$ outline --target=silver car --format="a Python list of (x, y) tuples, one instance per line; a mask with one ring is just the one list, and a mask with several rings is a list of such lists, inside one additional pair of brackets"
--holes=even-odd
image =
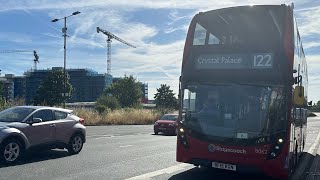
[(32, 149), (49, 149), (58, 148), (62, 149), (66, 148), (70, 154), (76, 154), (80, 152), (86, 140), (86, 128), (83, 124), (84, 120), (72, 114), (72, 110), (52, 107), (36, 106), (17, 106), (4, 110), (0, 112), (0, 160), (7, 164), (12, 164), (17, 161), (24, 151)]

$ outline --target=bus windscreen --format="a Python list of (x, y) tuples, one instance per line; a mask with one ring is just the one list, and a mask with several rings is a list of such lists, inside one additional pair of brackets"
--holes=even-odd
[(185, 126), (204, 135), (219, 138), (231, 138), (250, 139), (265, 136), (279, 132), (284, 131), (286, 128), (285, 114), (283, 110), (285, 106), (284, 89), (280, 87), (233, 84), (219, 84), (211, 85), (200, 84), (196, 85), (188, 85), (184, 92), (183, 108), (184, 108), (186, 112), (184, 122)]

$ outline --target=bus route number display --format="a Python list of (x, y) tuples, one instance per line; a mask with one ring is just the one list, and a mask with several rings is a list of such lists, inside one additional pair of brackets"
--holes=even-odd
[(272, 54), (268, 53), (264, 54), (254, 54), (253, 57), (253, 61), (252, 68), (272, 68), (273, 61)]
[(233, 54), (225, 55), (227, 54), (218, 55), (214, 54), (201, 55), (197, 57), (195, 63), (195, 67), (198, 69), (265, 69), (272, 68), (273, 66), (273, 54), (271, 53), (258, 53), (254, 54), (247, 55), (241, 54)]

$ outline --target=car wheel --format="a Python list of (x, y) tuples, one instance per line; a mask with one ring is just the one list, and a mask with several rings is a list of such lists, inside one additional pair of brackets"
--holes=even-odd
[(22, 148), (21, 144), (18, 140), (14, 139), (10, 139), (6, 141), (3, 144), (0, 149), (1, 151), (1, 155), (0, 160), (1, 160), (6, 164), (14, 164), (18, 160), (22, 153)]
[(72, 137), (69, 144), (68, 151), (71, 155), (76, 154), (77, 154), (82, 150), (83, 144), (83, 139), (81, 135), (79, 134), (77, 134), (73, 136)]

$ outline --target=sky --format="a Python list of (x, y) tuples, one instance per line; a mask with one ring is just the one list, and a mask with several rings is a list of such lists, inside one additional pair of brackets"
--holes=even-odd
[[(53, 67), (63, 66), (63, 39), (61, 29), (64, 24), (63, 20), (53, 23), (52, 19), (65, 17), (79, 10), (81, 14), (67, 18), (67, 68), (88, 68), (101, 73), (106, 73), (106, 36), (96, 32), (96, 27), (109, 31), (138, 48), (133, 48), (125, 45), (115, 40), (112, 41), (112, 57), (111, 74), (115, 77), (122, 77), (126, 75), (132, 75), (142, 82), (149, 84), (149, 99), (154, 99), (154, 95), (161, 84), (169, 84), (174, 93), (178, 94), (178, 80), (180, 75), (183, 50), (187, 29), (192, 18), (198, 12), (239, 5), (270, 4), (289, 4), (293, 1), (279, 0), (167, 0), (80, 0), (75, 1), (69, 0), (0, 0), (0, 50), (37, 50), (39, 57), (38, 69), (47, 69)], [(309, 100), (317, 102), (320, 98), (320, 0), (295, 0), (295, 13), (308, 64), (309, 82)], [(33, 68), (33, 53), (28, 51), (23, 53), (0, 53), (0, 67), (2, 75), (7, 74), (21, 75), (26, 71)]]

